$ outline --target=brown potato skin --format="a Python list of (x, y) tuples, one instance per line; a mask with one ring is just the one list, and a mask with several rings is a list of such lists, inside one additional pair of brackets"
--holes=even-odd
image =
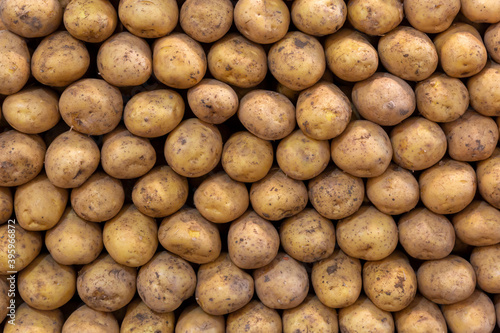
[(182, 28), (189, 36), (198, 41), (204, 43), (210, 43), (215, 42), (224, 36), (229, 30), (233, 22), (233, 5), (230, 0), (188, 0), (183, 3), (180, 12), (180, 24)]
[(200, 332), (208, 330), (214, 333), (224, 333), (226, 329), (225, 324), (225, 320), (224, 316), (216, 316), (208, 314), (203, 311), (201, 307), (194, 305), (192, 305), (185, 308), (180, 315), (177, 322), (175, 333), (186, 332)]
[[(14, 295), (9, 290), (12, 285), (11, 280), (7, 280), (8, 276), (2, 276), (0, 279), (0, 314), (0, 321), (3, 322), (5, 318), (6, 318), (10, 311), (9, 307), (10, 305), (10, 300)], [(10, 321), (10, 315), (9, 317), (8, 321), (9, 319)], [(280, 319), (280, 324), (281, 322), (281, 317)]]
[(280, 316), (277, 311), (266, 306), (257, 300), (252, 300), (242, 308), (229, 314), (227, 317), (226, 330), (227, 333), (235, 333), (244, 331), (248, 333), (258, 333), (262, 332), (277, 333), (282, 333), (282, 321)]
[(85, 305), (83, 305), (70, 314), (62, 328), (62, 333), (71, 333), (76, 331), (80, 331), (96, 333), (119, 333), (120, 329), (118, 322), (112, 313), (97, 311)]
[(473, 22), (480, 23), (496, 23), (500, 21), (500, 5), (496, 1), (480, 0), (462, 0), (461, 3), (462, 4), (461, 11), (464, 16), (468, 19)]
[[(31, 57), (25, 40), (13, 33), (7, 30), (0, 30), (0, 94), (6, 95), (10, 95), (20, 91), (27, 82), (30, 76), (30, 61)], [(11, 68), (17, 68), (17, 71), (12, 72)]]
[(470, 258), (470, 262), (476, 273), (478, 285), (484, 292), (495, 294), (500, 294), (500, 243), (488, 246), (475, 247), (472, 251)]
[[(12, 254), (7, 251), (12, 249), (12, 245), (9, 250), (9, 245), (13, 243), (8, 240), (13, 238), (8, 236), (13, 233), (8, 232), (9, 228), (7, 224), (0, 225), (0, 275), (7, 275), (9, 271), (15, 271), (19, 272), (32, 262), (40, 253), (43, 243), (41, 233), (34, 231), (27, 231), (18, 225), (15, 226), (15, 262), (9, 261), (14, 259)], [(13, 263), (14, 267), (9, 265)]]
[(344, 1), (338, 0), (331, 2), (323, 0), (316, 0), (312, 1), (308, 0), (299, 0), (292, 3), (291, 16), (293, 22), (296, 27), (303, 32), (310, 35), (319, 36), (329, 35), (338, 31), (345, 23), (347, 16), (347, 7)]
[(500, 47), (499, 49), (500, 41), (500, 21), (499, 23), (493, 24), (489, 26), (484, 34), (484, 42), (488, 52), (490, 56), (496, 63), (500, 63)]
[(404, 309), (395, 313), (394, 316), (396, 328), (398, 332), (405, 333), (416, 333), (424, 331), (426, 332), (445, 333), (447, 332), (447, 327), (445, 319), (439, 308), (436, 304), (417, 294), (413, 301)]
[(203, 79), (195, 86), (189, 89), (187, 93), (187, 98), (189, 106), (193, 112), (199, 119), (212, 124), (221, 124), (238, 112), (239, 102), (238, 96), (232, 87), (225, 83), (214, 79)]
[(15, 320), (13, 325), (6, 323), (3, 332), (8, 333), (26, 332), (39, 333), (57, 333), (61, 331), (64, 321), (64, 317), (62, 312), (60, 309), (50, 310), (39, 310), (29, 306), (27, 303), (22, 303), (17, 307)]
[(470, 103), (472, 108), (484, 116), (500, 116), (500, 111), (497, 110), (500, 108), (500, 102), (498, 102), (500, 95), (498, 91), (500, 88), (499, 79), (500, 81), (500, 65), (492, 61), (488, 61), (482, 70), (477, 74), (471, 77), (467, 82), (467, 86), (470, 96)]
[(361, 332), (368, 327), (374, 332), (387, 333), (394, 332), (394, 321), (390, 312), (384, 311), (375, 306), (366, 296), (361, 295), (354, 304), (339, 310), (339, 324), (340, 332)]
[[(112, 35), (117, 25), (118, 17), (115, 9), (109, 1), (105, 0), (72, 0), (66, 7), (63, 17), (64, 25), (66, 29), (72, 36), (85, 42), (94, 43), (102, 42)], [(84, 12), (84, 16), (80, 15)]]
[(13, 204), (14, 206), (12, 193), (10, 189), (6, 187), (0, 187), (0, 225), (8, 221), (8, 220), (11, 216), (13, 212)]
[(458, 238), (465, 243), (474, 246), (487, 246), (496, 244), (500, 242), (500, 211), (481, 200), (475, 200), (468, 206), (451, 218)]
[(319, 300), (316, 296), (308, 295), (304, 301), (298, 306), (292, 309), (284, 310), (282, 318), (283, 322), (283, 332), (292, 332), (296, 333), (309, 332), (338, 332), (338, 323), (336, 310), (326, 306), (322, 303)]
[(496, 312), (497, 320), (497, 324), (500, 328), (500, 319), (499, 321), (500, 315), (500, 296), (496, 295), (494, 299)]
[(118, 7), (118, 13), (120, 21), (125, 27), (129, 31), (136, 36), (144, 38), (157, 38), (162, 37), (170, 33), (177, 25), (179, 17), (178, 3), (174, 0), (154, 0), (146, 2), (138, 0), (120, 0)]
[(452, 24), (453, 20), (459, 12), (461, 7), (461, 0), (442, 0), (438, 1), (432, 0), (404, 0), (403, 5), (406, 18), (413, 27), (425, 33), (439, 33), (447, 29)]
[(493, 154), (487, 159), (483, 161), (478, 162), (476, 169), (478, 185), (478, 190), (482, 197), (490, 204), (496, 208), (500, 210), (500, 192), (498, 188), (498, 184), (500, 183), (500, 148), (495, 148)]
[(120, 328), (122, 333), (131, 333), (139, 331), (150, 330), (154, 332), (173, 333), (175, 325), (175, 317), (173, 312), (158, 313), (150, 309), (141, 299), (137, 298), (128, 304), (126, 313)]
[(347, 6), (348, 19), (355, 29), (370, 35), (382, 35), (390, 31), (399, 25), (403, 19), (404, 15), (403, 8), (403, 2), (400, 0), (392, 0), (388, 1), (382, 0), (372, 0), (368, 1), (358, 0), (350, 0)]

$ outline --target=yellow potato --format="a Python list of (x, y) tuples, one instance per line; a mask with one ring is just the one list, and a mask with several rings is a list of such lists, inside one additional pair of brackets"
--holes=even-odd
[(491, 0), (462, 0), (461, 3), (462, 4), (461, 11), (464, 16), (468, 19), (473, 22), (480, 23), (496, 23), (500, 21), (500, 5), (497, 1)]
[(6, 187), (0, 187), (0, 225), (8, 221), (8, 220), (11, 216), (13, 212), (13, 197), (10, 189)]
[(216, 41), (223, 37), (229, 30), (233, 22), (233, 5), (230, 0), (187, 0), (182, 5), (180, 12), (180, 24), (184, 32), (197, 41), (204, 43), (211, 43)]
[(280, 316), (277, 311), (266, 306), (259, 301), (253, 300), (242, 308), (227, 315), (226, 333), (235, 333), (244, 331), (247, 333), (258, 333), (262, 332), (273, 333), (282, 333), (282, 321)]
[(466, 244), (474, 246), (486, 246), (496, 244), (500, 242), (500, 211), (483, 201), (476, 200), (461, 211), (453, 216), (452, 220), (457, 237)]
[(64, 324), (62, 329), (62, 333), (82, 332), (103, 333), (119, 333), (120, 328), (117, 320), (112, 313), (97, 311), (85, 305), (83, 305), (71, 313)]
[(355, 303), (347, 307), (340, 309), (338, 314), (340, 331), (343, 332), (360, 332), (364, 331), (369, 327), (371, 331), (381, 333), (390, 333), (395, 331), (394, 320), (390, 312), (384, 311), (375, 306), (366, 296), (362, 295), (356, 300)]
[(294, 24), (301, 31), (310, 35), (319, 36), (329, 35), (335, 33), (339, 28), (343, 26), (347, 16), (347, 7), (344, 1), (340, 0), (329, 1), (325, 0), (297, 0), (292, 3), (291, 17)]
[(477, 174), (478, 190), (482, 197), (490, 204), (496, 208), (500, 208), (500, 188), (498, 185), (500, 182), (500, 157), (499, 159), (500, 152), (500, 148), (495, 148), (493, 154), (487, 159), (483, 161), (478, 162), (476, 170)]
[(400, 24), (404, 17), (403, 8), (403, 2), (400, 0), (368, 0), (350, 0), (347, 7), (348, 19), (355, 29), (370, 35), (383, 35), (396, 27)]
[(72, 36), (85, 42), (96, 43), (102, 42), (112, 35), (116, 27), (118, 19), (116, 11), (111, 2), (107, 0), (71, 0), (64, 12), (63, 19), (65, 28)]
[(218, 316), (210, 315), (203, 311), (200, 306), (192, 305), (183, 310), (180, 315), (176, 327), (176, 332), (199, 332), (208, 331), (212, 333), (226, 333), (225, 321), (224, 316)]
[(7, 275), (9, 271), (15, 271), (20, 272), (36, 258), (40, 252), (43, 244), (41, 233), (33, 231), (27, 231), (18, 225), (12, 223), (0, 225), (0, 275)]
[(0, 94), (6, 95), (10, 95), (20, 91), (27, 82), (30, 76), (30, 54), (25, 40), (13, 33), (7, 30), (0, 30)]
[[(15, 276), (8, 275), (0, 277), (0, 321), (4, 321), (8, 316), (9, 318), (7, 320), (8, 322), (15, 318), (16, 314), (16, 308), (14, 296), (15, 296), (15, 287), (16, 285)], [(281, 319), (278, 315), (280, 322), (281, 324)]]
[(478, 285), (484, 292), (495, 294), (500, 294), (500, 243), (488, 246), (475, 247), (472, 251), (470, 258), (470, 262), (476, 273)]
[(500, 101), (499, 103), (500, 95), (499, 91), (500, 87), (500, 65), (492, 61), (488, 61), (483, 69), (477, 74), (471, 77), (467, 82), (467, 87), (469, 91), (471, 107), (476, 111), (485, 116), (500, 116)]
[(224, 122), (234, 115), (238, 110), (239, 102), (237, 94), (230, 86), (223, 82), (213, 79), (204, 79), (195, 86), (189, 89), (187, 93), (187, 97), (188, 103), (193, 113), (201, 120), (213, 124), (220, 124)]
[(338, 332), (338, 323), (336, 311), (320, 302), (316, 296), (308, 295), (304, 301), (298, 306), (292, 309), (284, 310), (282, 318), (283, 322), (283, 332), (287, 333), (312, 332)]
[(496, 63), (500, 63), (500, 50), (499, 46), (500, 42), (500, 21), (499, 23), (493, 24), (489, 26), (484, 34), (484, 42), (491, 59), (495, 61)]
[(178, 6), (176, 0), (150, 0), (146, 2), (139, 0), (120, 0), (118, 7), (118, 13), (120, 21), (128, 31), (139, 37), (146, 38), (155, 38), (162, 37), (170, 33), (176, 26), (178, 22), (179, 12)]
[(459, 12), (461, 7), (461, 0), (442, 0), (438, 2), (434, 0), (404, 0), (403, 5), (406, 17), (410, 24), (416, 29), (425, 33), (439, 33), (447, 29), (452, 23), (454, 19)]
[(139, 331), (145, 331), (149, 330), (152, 332), (173, 333), (175, 325), (175, 317), (173, 312), (159, 313), (152, 310), (143, 302), (139, 299), (135, 299), (127, 306), (127, 310), (120, 329), (122, 333), (133, 333)]
[(404, 309), (395, 313), (394, 318), (397, 332), (404, 333), (419, 333), (423, 331), (427, 332), (448, 333), (445, 319), (439, 308), (436, 304), (417, 294), (413, 301)]
[(30, 306), (26, 303), (22, 303), (16, 310), (14, 324), (6, 323), (3, 333), (18, 333), (22, 332), (39, 333), (57, 333), (61, 331), (64, 321), (64, 317), (62, 312), (60, 309), (48, 310), (39, 310)]

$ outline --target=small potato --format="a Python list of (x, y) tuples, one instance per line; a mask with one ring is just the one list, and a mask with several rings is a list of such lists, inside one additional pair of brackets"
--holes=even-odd
[(159, 228), (158, 237), (160, 244), (167, 250), (193, 263), (202, 264), (210, 262), (214, 260), (219, 256), (221, 249), (221, 241), (219, 231), (214, 223), (210, 222), (203, 218), (197, 210), (193, 208), (187, 208), (181, 210), (175, 214), (163, 219)]
[(0, 225), (8, 221), (8, 219), (12, 216), (13, 210), (13, 197), (10, 189), (6, 187), (0, 187)]
[(97, 258), (103, 249), (103, 240), (101, 227), (97, 224), (84, 220), (77, 215), (74, 210), (68, 207), (65, 211), (57, 225), (45, 233), (45, 244), (49, 252), (55, 261), (62, 265), (82, 265), (89, 264)]
[(54, 310), (66, 304), (73, 296), (76, 290), (76, 274), (73, 267), (59, 264), (48, 254), (41, 254), (19, 273), (18, 278), (18, 286), (19, 294), (26, 303), (32, 307), (39, 310)]
[(382, 260), (391, 254), (395, 249), (398, 243), (398, 231), (397, 226), (392, 217), (381, 212), (372, 206), (363, 206), (355, 213), (349, 217), (338, 221), (336, 228), (336, 232), (337, 242), (340, 248), (349, 256), (365, 260)]
[(478, 162), (476, 167), (478, 186), (478, 190), (484, 200), (485, 200), (491, 205), (500, 210), (500, 148), (495, 148), (493, 154), (487, 159), (483, 161)]
[(290, 19), (290, 13), (287, 6), (283, 0), (274, 0), (270, 1), (264, 0), (239, 0), (234, 7), (234, 22), (239, 32), (244, 36), (255, 43), (264, 44), (269, 44), (277, 42), (285, 36), (288, 30)]
[(187, 99), (190, 107), (194, 114), (201, 120), (213, 124), (221, 124), (238, 112), (239, 101), (236, 92), (227, 84), (214, 79), (204, 79), (195, 86), (189, 89), (187, 93)]
[(185, 104), (180, 94), (172, 90), (166, 89), (161, 89), (150, 91), (143, 91), (133, 96), (127, 103), (124, 109), (123, 116), (125, 125), (130, 132), (135, 135), (148, 138), (160, 137), (165, 135), (171, 131), (181, 122), (184, 115), (185, 108)]
[(335, 310), (324, 305), (316, 296), (308, 295), (304, 301), (298, 306), (292, 309), (283, 310), (283, 332), (290, 333), (321, 332), (339, 332), (338, 325), (337, 314)]
[(399, 0), (368, 0), (350, 0), (347, 7), (348, 19), (355, 29), (370, 35), (383, 35), (390, 31), (399, 25), (404, 18), (403, 5), (403, 1)]
[(308, 195), (306, 185), (301, 181), (287, 177), (280, 168), (274, 168), (261, 180), (252, 184), (250, 191), (250, 201), (255, 212), (264, 218), (273, 221), (277, 221), (294, 215), (300, 212), (306, 207), (308, 200)]
[(404, 309), (395, 313), (394, 316), (397, 332), (404, 333), (436, 332), (437, 333), (448, 333), (445, 319), (439, 308), (436, 304), (417, 294), (413, 301)]
[(361, 276), (362, 267), (359, 259), (353, 258), (347, 255), (341, 250), (337, 249), (331, 256), (315, 263), (312, 269), (311, 278), (313, 288), (315, 293), (321, 302), (327, 306), (333, 308), (344, 308), (353, 304), (358, 298), (362, 289), (362, 274)]
[(136, 299), (127, 306), (127, 310), (120, 329), (122, 333), (131, 333), (150, 330), (152, 332), (174, 333), (175, 321), (174, 312), (158, 313), (152, 310), (143, 302), (139, 299)]
[[(43, 244), (41, 233), (33, 231), (27, 231), (18, 225), (8, 224), (0, 225), (0, 275), (7, 275), (9, 271), (15, 271), (20, 272), (36, 258), (40, 252)], [(13, 248), (15, 250), (14, 255), (12, 252)]]
[(18, 186), (26, 183), (35, 178), (40, 172), (44, 165), (44, 159), (46, 152), (46, 146), (41, 137), (37, 135), (30, 135), (19, 132), (15, 130), (11, 130), (0, 133), (0, 159), (2, 162), (2, 168), (0, 168), (0, 186), (5, 187)]
[(170, 167), (165, 165), (157, 167), (153, 169), (137, 181), (134, 186), (132, 192), (132, 200), (139, 211), (148, 216), (156, 218), (168, 216), (178, 211), (185, 203), (187, 199), (189, 191), (187, 179), (175, 173)]
[(120, 333), (120, 327), (118, 322), (112, 313), (97, 311), (85, 305), (83, 305), (73, 312), (71, 314), (67, 319), (62, 328), (62, 333), (82, 332), (103, 333)]
[(445, 74), (436, 72), (427, 79), (417, 83), (415, 90), (416, 100), (417, 107), (421, 115), (431, 121), (438, 122), (450, 122), (455, 120), (465, 113), (469, 104), (469, 93), (466, 87), (460, 79), (450, 77)]
[(413, 27), (424, 33), (439, 33), (449, 28), (455, 18), (459, 12), (461, 7), (461, 0), (449, 0), (436, 2), (435, 0), (404, 0), (403, 5), (406, 18)]
[(6, 333), (19, 333), (23, 332), (38, 333), (60, 333), (64, 322), (64, 317), (62, 312), (60, 309), (48, 310), (39, 310), (30, 306), (26, 303), (22, 303), (16, 310), (14, 324), (6, 323), (3, 332)]
[(496, 23), (500, 21), (500, 5), (497, 1), (483, 0), (462, 0), (461, 3), (462, 4), (461, 9), (462, 14), (469, 20), (473, 22), (480, 23)]
[(472, 202), (475, 196), (477, 184), (475, 171), (468, 163), (455, 161), (450, 159), (444, 159), (434, 166), (424, 171), (419, 178), (420, 196), (422, 201), (427, 208), (437, 214), (453, 214), (459, 212)]
[(65, 89), (60, 98), (59, 103), (59, 110), (64, 121), (73, 129), (82, 133), (90, 135), (101, 135), (111, 132), (119, 123), (121, 119), (123, 110), (123, 100), (120, 91), (115, 87), (100, 79), (95, 79), (89, 78), (77, 81)]
[(99, 311), (110, 312), (118, 310), (128, 304), (134, 296), (136, 291), (136, 281), (137, 273), (136, 269), (119, 264), (113, 260), (111, 256), (103, 253), (95, 260), (89, 264), (85, 265), (78, 273), (77, 284), (76, 282), (78, 294), (82, 301), (88, 306), (95, 310)]
[(445, 134), (439, 125), (422, 117), (410, 117), (392, 129), (390, 135), (393, 151), (393, 159), (395, 163), (404, 168), (413, 171), (426, 169), (434, 165), (440, 161), (446, 153), (447, 147), (447, 142)]
[(352, 101), (357, 110), (362, 117), (375, 123), (382, 126), (391, 126), (396, 125), (405, 119), (411, 116), (415, 110), (416, 106), (415, 94), (410, 86), (407, 82), (396, 76), (389, 73), (378, 72), (374, 74), (369, 78), (354, 85), (352, 92)]
[(408, 213), (401, 216), (398, 222), (399, 241), (408, 255), (421, 260), (430, 260), (441, 259), (447, 256), (452, 252), (455, 242), (455, 232), (451, 223), (445, 216), (436, 214), (425, 208), (418, 207)]
[(255, 290), (260, 301), (268, 307), (275, 309), (290, 309), (299, 305), (306, 298), (309, 288), (309, 282), (308, 275), (305, 268), (301, 263), (284, 253), (280, 252), (271, 263), (258, 269), (254, 270), (253, 275), (255, 283)]
[(420, 81), (428, 78), (435, 70), (438, 64), (438, 56), (436, 48), (429, 37), (424, 33), (411, 27), (399, 26), (380, 38), (378, 45), (378, 51), (381, 62), (386, 69), (393, 74), (405, 80), (414, 81)]
[(493, 24), (489, 26), (484, 34), (484, 42), (491, 59), (495, 61), (496, 63), (500, 63), (500, 21), (499, 23)]
[(178, 6), (176, 0), (150, 0), (146, 2), (139, 0), (120, 0), (118, 7), (118, 13), (120, 21), (128, 31), (139, 37), (146, 38), (155, 38), (162, 37), (170, 33), (176, 26), (178, 22), (179, 12)]
[(216, 41), (223, 37), (230, 29), (233, 21), (233, 5), (230, 0), (187, 0), (182, 5), (180, 12), (180, 24), (184, 32), (197, 41), (204, 43), (211, 43)]
[(476, 111), (485, 116), (500, 116), (500, 91), (500, 65), (492, 61), (488, 61), (483, 69), (477, 74), (471, 77), (467, 82), (467, 87), (469, 91), (471, 107)]
[(361, 295), (356, 301), (355, 303), (347, 307), (340, 309), (338, 314), (339, 320), (339, 327), (341, 332), (362, 332), (369, 328), (372, 332), (387, 333), (394, 332), (394, 320), (391, 313), (380, 309), (373, 304), (370, 299), (363, 295)]
[(30, 76), (30, 54), (25, 40), (13, 33), (7, 30), (0, 30), (0, 94), (6, 95), (10, 95), (20, 91), (27, 82)]
[(483, 201), (476, 200), (461, 211), (453, 216), (452, 220), (457, 237), (466, 244), (474, 246), (486, 246), (500, 243), (500, 211)]
[(454, 255), (450, 255), (442, 259), (426, 261), (421, 264), (417, 272), (418, 289), (421, 294), (429, 300), (438, 304), (451, 304), (462, 301), (469, 297), (474, 291), (476, 284), (476, 276), (473, 268), (470, 263), (461, 257)]
[(494, 245), (477, 247), (473, 249), (470, 258), (470, 262), (476, 273), (478, 285), (484, 292), (495, 294), (500, 294), (500, 243)]
[(167, 137), (164, 148), (164, 155), (169, 166), (178, 174), (185, 177), (200, 177), (210, 172), (216, 167), (220, 160), (222, 153), (222, 148), (223, 144), (221, 135), (216, 126), (204, 122), (196, 118), (190, 118), (180, 123)]
[(280, 316), (276, 310), (269, 308), (257, 300), (253, 300), (242, 308), (229, 314), (227, 318), (226, 331), (228, 333), (236, 333), (244, 331), (247, 333), (258, 333), (262, 332), (273, 333), (282, 333), (282, 321)]
[[(145, 265), (140, 268), (137, 278), (137, 291), (143, 302), (153, 311), (160, 313), (166, 313), (171, 312), (178, 308), (184, 300), (192, 296), (194, 293), (196, 285), (196, 275), (193, 269), (189, 263), (182, 259), (165, 251), (158, 253)], [(180, 326), (180, 317), (178, 324)]]
[(27, 183), (17, 187), (14, 199), (14, 210), (16, 213), (17, 222), (26, 230), (35, 231), (47, 230), (56, 225), (63, 214), (68, 200), (68, 192), (66, 189), (58, 188), (51, 183), (45, 174), (41, 174)]
[(111, 2), (107, 0), (71, 0), (64, 12), (63, 19), (65, 28), (72, 36), (85, 42), (94, 43), (98, 43), (102, 42), (112, 35), (116, 27), (118, 19), (116, 11)]
[(333, 34), (343, 26), (347, 16), (347, 7), (344, 1), (340, 0), (329, 1), (323, 0), (299, 0), (292, 3), (291, 17), (294, 24), (298, 29), (307, 34), (317, 36), (321, 36)]
[(385, 131), (378, 125), (372, 122), (365, 120), (357, 120), (350, 123), (342, 134), (332, 140), (331, 147), (331, 154), (333, 162), (342, 170), (356, 177), (377, 177), (384, 173), (391, 161), (393, 150), (389, 137)]
[(53, 185), (63, 188), (73, 188), (81, 186), (94, 172), (98, 167), (100, 159), (100, 152), (98, 147), (94, 140), (90, 137), (73, 130), (70, 130), (59, 135), (49, 146), (45, 155), (45, 170), (48, 178)]
[(176, 332), (200, 332), (207, 331), (213, 333), (226, 333), (225, 321), (224, 316), (218, 316), (210, 315), (203, 311), (201, 307), (193, 305), (185, 308), (180, 315), (176, 327)]
[(59, 122), (60, 118), (58, 103), (59, 98), (55, 92), (45, 87), (30, 87), (7, 97), (4, 101), (2, 107), (2, 113), (5, 119), (14, 129), (27, 134), (36, 134), (47, 131), (53, 127)]
[(298, 31), (290, 31), (283, 38), (274, 44), (269, 51), (268, 56), (268, 60), (270, 72), (278, 82), (291, 89), (296, 90), (303, 90), (312, 86), (318, 82), (324, 74), (326, 67), (326, 61), (323, 47), (316, 38)]
[(479, 290), (475, 290), (473, 294), (465, 300), (449, 305), (442, 305), (442, 311), (448, 325), (449, 330), (456, 333), (475, 332), (482, 333), (493, 332), (496, 320), (495, 308), (491, 299), (484, 293)]

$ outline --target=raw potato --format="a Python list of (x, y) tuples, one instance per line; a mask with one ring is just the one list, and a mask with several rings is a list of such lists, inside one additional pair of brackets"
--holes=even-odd
[[(13, 318), (15, 314), (13, 309), (10, 309), (14, 307), (11, 304), (11, 300), (13, 296), (15, 296), (14, 292), (8, 289), (15, 289), (15, 281), (13, 281), (12, 277), (8, 276), (2, 276), (0, 279), (0, 320), (2, 323), (7, 316), (10, 318), (6, 320), (9, 321)], [(281, 318), (278, 316), (280, 322), (281, 324)]]
[(303, 90), (312, 86), (320, 80), (324, 73), (326, 68), (326, 61), (323, 47), (316, 38), (298, 31), (293, 31), (287, 33), (283, 38), (274, 44), (269, 51), (268, 56), (269, 70), (276, 80), (285, 86), (293, 90)]
[(118, 7), (118, 13), (120, 21), (128, 31), (139, 37), (146, 38), (155, 38), (162, 37), (170, 33), (177, 26), (179, 15), (178, 3), (174, 0), (150, 0), (146, 2), (139, 0), (120, 0)]
[(230, 0), (188, 0), (183, 3), (180, 12), (180, 24), (184, 32), (197, 41), (204, 43), (211, 43), (216, 41), (223, 37), (229, 30), (233, 22), (233, 6)]
[(457, 237), (466, 244), (474, 246), (486, 246), (500, 243), (500, 211), (483, 201), (477, 200), (453, 216), (452, 220)]
[(84, 332), (101, 333), (120, 333), (120, 327), (118, 322), (112, 313), (97, 311), (85, 305), (83, 305), (70, 314), (62, 328), (62, 333)]
[(110, 255), (103, 253), (97, 259), (86, 265), (78, 272), (78, 277), (76, 283), (78, 294), (81, 300), (94, 310), (108, 312), (115, 311), (127, 305), (134, 297), (136, 290), (136, 281), (137, 273), (136, 269), (119, 264), (113, 260)]
[(325, 0), (299, 0), (292, 3), (291, 17), (294, 24), (298, 29), (307, 34), (317, 36), (321, 36), (333, 34), (343, 26), (347, 17), (347, 7), (344, 1), (340, 0), (329, 1)]
[(15, 130), (11, 130), (0, 133), (0, 159), (2, 162), (2, 168), (0, 168), (0, 186), (5, 187), (18, 186), (26, 183), (35, 178), (40, 172), (44, 165), (44, 159), (46, 151), (46, 146), (40, 136), (36, 135), (31, 135), (22, 133)]
[[(157, 253), (148, 263), (140, 268), (137, 278), (137, 287), (138, 293), (144, 303), (152, 310), (159, 313), (166, 313), (171, 312), (178, 308), (184, 300), (192, 296), (194, 293), (196, 285), (196, 276), (195, 272), (189, 263), (179, 257), (171, 254), (166, 251), (162, 251)], [(179, 318), (178, 327), (182, 319)]]
[(143, 302), (139, 299), (135, 299), (127, 306), (127, 310), (120, 329), (122, 333), (147, 332), (148, 330), (152, 332), (173, 333), (175, 325), (175, 317), (173, 312), (159, 313), (153, 311)]
[(234, 7), (234, 22), (239, 32), (244, 36), (255, 43), (264, 44), (269, 44), (277, 42), (285, 36), (288, 31), (290, 20), (290, 13), (287, 6), (283, 0), (239, 0)]
[(312, 269), (311, 278), (313, 288), (316, 295), (322, 303), (331, 308), (344, 308), (353, 304), (358, 298), (362, 289), (362, 274), (361, 276), (362, 267), (359, 259), (348, 256), (341, 250), (337, 249), (331, 256), (327, 258), (315, 263)]
[(200, 306), (192, 305), (185, 308), (180, 315), (176, 327), (176, 332), (200, 332), (207, 331), (211, 333), (226, 333), (225, 321), (224, 316), (218, 316), (210, 315), (203, 311)]
[(4, 187), (0, 187), (0, 225), (8, 221), (8, 219), (12, 216), (13, 210), (13, 197), (10, 188)]
[(470, 258), (470, 262), (474, 269), (477, 277), (478, 286), (485, 292), (495, 294), (500, 294), (500, 243), (495, 245), (478, 247), (473, 249)]
[(107, 0), (71, 0), (64, 12), (63, 19), (65, 28), (72, 36), (85, 42), (94, 43), (98, 43), (102, 42), (112, 35), (117, 25), (118, 17), (115, 9), (111, 3)]
[(448, 333), (445, 319), (439, 308), (436, 304), (417, 294), (413, 301), (404, 309), (395, 313), (394, 316), (396, 328), (397, 332), (404, 333), (437, 332), (435, 333)]
[(338, 314), (339, 318), (339, 327), (341, 332), (362, 332), (369, 328), (372, 332), (385, 333), (390, 333), (394, 332), (394, 321), (390, 312), (384, 311), (375, 306), (366, 296), (362, 295), (356, 300), (355, 303), (347, 307), (340, 309)]
[(471, 107), (476, 111), (485, 116), (500, 116), (500, 101), (499, 103), (500, 95), (500, 65), (492, 61), (488, 61), (485, 66), (480, 72), (469, 79), (467, 83), (467, 87), (469, 91)]
[(398, 221), (399, 241), (408, 255), (421, 260), (432, 260), (441, 259), (447, 256), (452, 252), (455, 242), (455, 231), (452, 224), (445, 216), (436, 214), (425, 208), (419, 207), (402, 216)]
[(139, 267), (145, 264), (152, 258), (156, 251), (158, 244), (158, 228), (154, 218), (144, 215), (133, 205), (128, 205), (123, 207), (119, 214), (105, 223), (102, 236), (105, 248), (110, 256), (118, 263), (130, 267)]
[(62, 265), (84, 265), (93, 262), (99, 255), (103, 248), (102, 228), (98, 224), (84, 220), (77, 215), (69, 206), (65, 211), (57, 225), (45, 233), (45, 244), (49, 252), (55, 261)]
[(73, 267), (59, 264), (48, 254), (41, 254), (19, 273), (18, 278), (18, 288), (19, 294), (26, 303), (32, 307), (39, 310), (54, 310), (61, 307), (69, 301), (74, 295), (76, 288), (75, 284), (76, 280), (76, 274)]
[(317, 296), (308, 295), (304, 301), (298, 306), (292, 309), (283, 310), (283, 333), (289, 333), (324, 332), (338, 332), (338, 325), (337, 314), (335, 310), (326, 306), (318, 300)]
[(438, 1), (434, 0), (404, 0), (403, 6), (404, 8), (406, 18), (413, 27), (424, 33), (439, 33), (447, 29), (452, 23), (454, 19), (459, 12), (461, 7), (461, 0), (442, 0)]
[(383, 35), (396, 27), (400, 24), (404, 17), (403, 6), (403, 2), (400, 0), (350, 0), (347, 7), (348, 19), (355, 29), (370, 35)]
[(187, 93), (187, 99), (189, 106), (194, 114), (201, 120), (213, 124), (220, 124), (224, 122), (234, 115), (238, 111), (239, 101), (238, 96), (236, 93), (230, 86), (223, 82), (213, 79), (204, 79), (195, 86), (189, 89)]
[(63, 214), (68, 200), (68, 192), (66, 189), (58, 188), (51, 183), (45, 174), (41, 174), (27, 183), (17, 187), (14, 199), (14, 210), (16, 213), (17, 223), (26, 230), (35, 231), (47, 230), (56, 225)]
[(500, 21), (500, 3), (490, 0), (461, 0), (462, 8), (461, 6), (461, 11), (464, 16), (471, 21), (477, 23), (496, 23)]
[(28, 80), (30, 76), (30, 54), (25, 40), (11, 32), (7, 30), (0, 30), (0, 94), (7, 95), (13, 94), (21, 90)]
[[(41, 232), (27, 231), (18, 225), (15, 225), (15, 233), (13, 232), (14, 228), (8, 224), (0, 225), (0, 275), (7, 275), (7, 272), (12, 271), (20, 272), (22, 270), (36, 258), (40, 252), (43, 244)], [(15, 247), (15, 251), (13, 254), (12, 251)]]
[(484, 35), (484, 42), (491, 59), (495, 61), (496, 63), (500, 63), (500, 21), (499, 23), (493, 24), (488, 27)]
[(262, 332), (273, 333), (282, 333), (282, 321), (280, 316), (276, 310), (269, 308), (257, 300), (253, 300), (242, 308), (229, 314), (227, 317), (226, 333), (236, 333), (244, 331), (247, 333), (258, 333)]
[(478, 190), (481, 195), (481, 197), (494, 207), (500, 210), (500, 188), (498, 185), (500, 182), (500, 148), (495, 148), (493, 154), (487, 159), (478, 163), (476, 169), (478, 185)]
[(3, 332), (6, 333), (19, 333), (23, 332), (38, 333), (60, 333), (64, 322), (64, 317), (62, 312), (60, 309), (50, 310), (39, 310), (29, 306), (27, 303), (21, 303), (16, 310), (14, 323), (13, 325), (6, 323)]
[(354, 85), (352, 92), (352, 101), (357, 110), (362, 117), (375, 123), (382, 126), (391, 126), (396, 125), (412, 115), (416, 107), (415, 93), (407, 82), (396, 76), (389, 73), (378, 72), (374, 74), (369, 78)]
[(496, 295), (494, 299), (495, 303), (496, 314), (497, 318), (497, 324), (500, 328), (500, 296), (498, 295)]
[(219, 255), (221, 251), (221, 240), (219, 232), (215, 224), (204, 219), (196, 209), (192, 208), (185, 208), (173, 215), (167, 217), (162, 221), (158, 231), (158, 239), (162, 246), (167, 250), (178, 255), (184, 259), (194, 263), (201, 264), (208, 263), (216, 259)]
[(426, 261), (422, 263), (417, 272), (418, 289), (421, 294), (429, 300), (438, 304), (451, 304), (462, 301), (469, 297), (474, 291), (476, 284), (476, 276), (473, 268), (470, 263), (461, 257), (454, 255), (450, 255), (442, 259)]

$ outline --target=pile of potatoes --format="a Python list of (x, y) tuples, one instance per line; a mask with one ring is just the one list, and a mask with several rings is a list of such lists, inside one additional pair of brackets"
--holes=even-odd
[[(500, 74), (500, 1), (494, 0), (72, 0), (0, 0), (0, 328), (4, 332), (67, 333), (190, 332), (491, 332), (500, 328)], [(15, 316), (7, 307), (13, 303), (16, 307)]]

